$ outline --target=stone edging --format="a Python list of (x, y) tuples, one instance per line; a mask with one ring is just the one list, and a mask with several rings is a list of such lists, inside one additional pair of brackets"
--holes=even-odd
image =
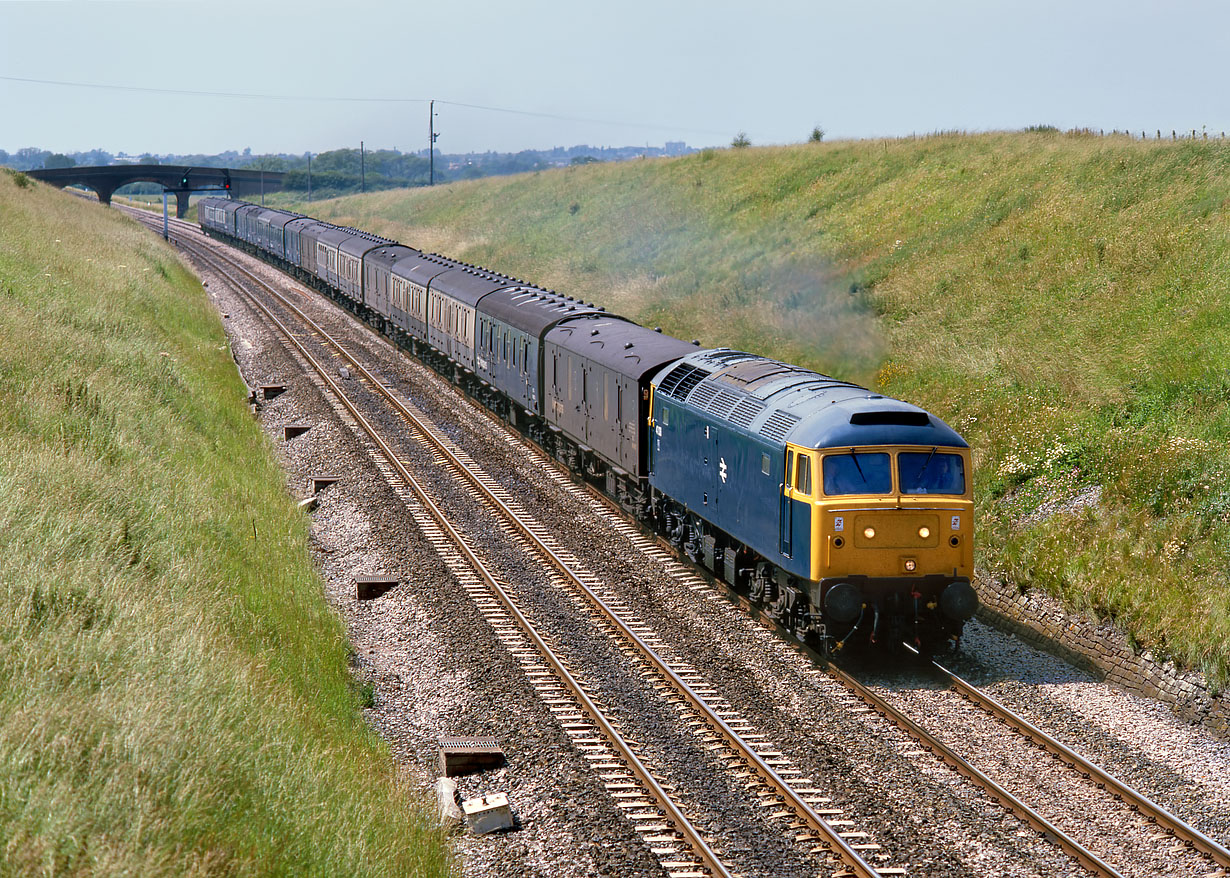
[(1034, 646), (1059, 657), (1103, 680), (1131, 692), (1160, 700), (1168, 705), (1182, 719), (1206, 728), (1219, 738), (1230, 740), (1230, 701), (1225, 694), (1213, 696), (1201, 674), (1177, 671), (1172, 662), (1159, 662), (1148, 653), (1136, 654), (1122, 632), (1085, 614), (1076, 615), (1066, 611), (1057, 600), (1036, 590), (1023, 591), (1013, 584), (979, 574), (975, 582), (981, 602), (977, 618), (987, 624), (1014, 634)]

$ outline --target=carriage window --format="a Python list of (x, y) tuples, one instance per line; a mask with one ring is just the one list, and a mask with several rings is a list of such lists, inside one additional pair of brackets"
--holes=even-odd
[(965, 491), (965, 477), (962, 457), (956, 454), (932, 452), (903, 452), (898, 455), (898, 473), (901, 492), (905, 494), (940, 494), (963, 495)]
[(892, 493), (892, 479), (890, 457), (887, 453), (830, 454), (823, 459), (823, 486), (825, 495), (874, 494), (883, 495)]

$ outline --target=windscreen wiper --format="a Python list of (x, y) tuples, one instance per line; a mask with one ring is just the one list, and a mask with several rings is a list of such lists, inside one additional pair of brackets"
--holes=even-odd
[(923, 465), (916, 474), (915, 479), (915, 485), (916, 487), (921, 484), (922, 476), (938, 449), (937, 447), (933, 447)]
[(851, 456), (855, 466), (864, 484), (867, 484), (867, 480), (863, 472), (859, 463), (857, 453), (852, 451)]

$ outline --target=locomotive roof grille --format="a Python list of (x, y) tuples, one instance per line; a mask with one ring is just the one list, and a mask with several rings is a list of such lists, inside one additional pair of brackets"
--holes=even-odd
[(773, 413), (762, 425), (759, 431), (762, 436), (772, 440), (783, 441), (800, 419), (798, 416), (780, 410)]
[(766, 408), (764, 403), (752, 397), (745, 397), (738, 404), (729, 416), (730, 421), (746, 429), (750, 429), (751, 421)]
[(728, 419), (739, 402), (739, 397), (709, 383), (698, 385), (688, 396), (687, 402), (721, 419)]
[(904, 426), (927, 426), (931, 423), (928, 414), (924, 412), (898, 411), (865, 411), (852, 413), (849, 420), (852, 425), (881, 425)]
[(685, 400), (691, 390), (712, 373), (708, 371), (684, 362), (677, 366), (666, 376), (658, 387), (658, 391), (681, 401)]

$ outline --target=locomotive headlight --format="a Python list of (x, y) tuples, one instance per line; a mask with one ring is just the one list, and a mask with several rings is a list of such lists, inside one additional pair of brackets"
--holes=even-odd
[(874, 538), (876, 533), (874, 527), (866, 527), (863, 532), (864, 537), (869, 540)]
[(928, 539), (931, 533), (929, 528), (925, 526), (919, 528), (918, 534), (921, 539)]

